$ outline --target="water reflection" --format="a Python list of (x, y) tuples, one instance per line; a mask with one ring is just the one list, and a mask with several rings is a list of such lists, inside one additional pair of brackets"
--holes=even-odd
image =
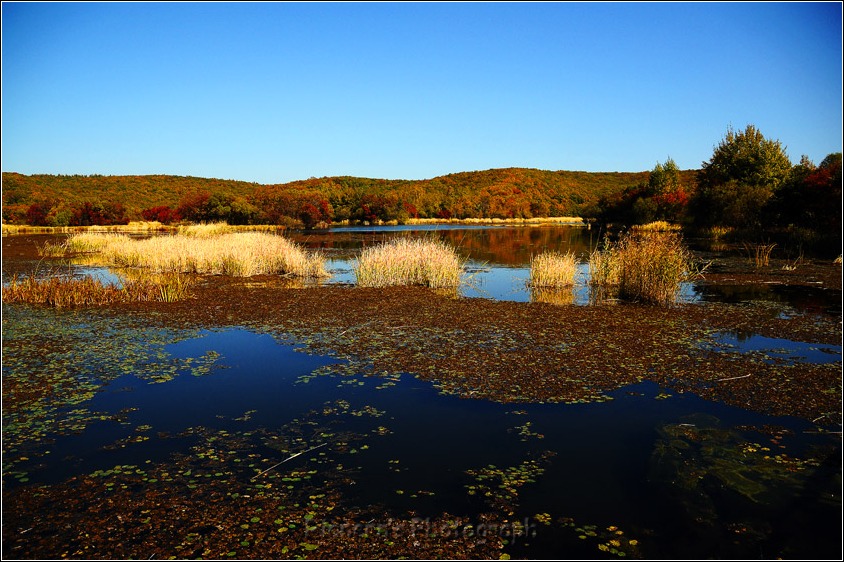
[(762, 362), (769, 364), (782, 363), (790, 364), (801, 363), (823, 364), (841, 362), (841, 346), (802, 342), (785, 339), (765, 337), (751, 332), (737, 331), (715, 333), (712, 342), (704, 347), (723, 352), (733, 352), (745, 354), (752, 353), (758, 356)]
[(599, 231), (583, 227), (565, 226), (488, 226), (432, 225), (428, 226), (360, 227), (346, 227), (298, 235), (293, 238), (309, 248), (324, 250), (330, 257), (349, 258), (360, 248), (398, 237), (417, 237), (428, 236), (435, 237), (455, 247), (462, 256), (472, 261), (503, 266), (520, 267), (528, 265), (532, 256), (546, 250), (562, 252), (570, 251), (583, 259), (600, 243)]
[[(583, 305), (611, 300), (612, 295), (601, 295), (588, 286), (588, 269), (586, 262), (588, 255), (599, 246), (603, 231), (580, 226), (558, 225), (522, 226), (459, 225), (415, 225), (411, 226), (343, 227), (326, 230), (287, 233), (293, 240), (309, 249), (323, 252), (331, 277), (319, 282), (325, 284), (355, 284), (353, 268), (355, 258), (363, 247), (384, 242), (396, 237), (435, 237), (455, 247), (468, 262), (460, 295), (469, 298), (484, 298), (522, 302), (550, 302)], [(840, 292), (821, 288), (763, 284), (728, 285), (693, 282), (680, 285), (679, 303), (767, 301), (793, 308), (796, 312), (841, 315)], [(531, 291), (527, 284), (531, 257), (545, 250), (574, 253), (581, 261), (575, 285), (570, 292), (557, 290), (553, 295), (545, 291)], [(106, 283), (120, 284), (120, 277), (106, 268), (95, 267), (74, 261), (75, 274), (99, 276)], [(33, 262), (33, 267), (38, 270), (37, 263)], [(697, 248), (701, 241), (694, 241)]]

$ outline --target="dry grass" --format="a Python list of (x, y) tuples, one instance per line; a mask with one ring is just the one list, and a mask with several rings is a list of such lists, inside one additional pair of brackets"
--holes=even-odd
[(667, 221), (655, 221), (641, 225), (633, 225), (630, 229), (641, 231), (655, 231), (659, 232), (678, 231), (682, 228), (680, 225), (668, 223)]
[(586, 224), (583, 218), (579, 217), (536, 217), (532, 218), (515, 218), (511, 219), (489, 218), (466, 218), (462, 219), (456, 218), (447, 219), (433, 218), (411, 218), (404, 221), (405, 224), (412, 225), (445, 224), (461, 224), (472, 225), (485, 224), (508, 225), (546, 225), (551, 224), (582, 225)]
[(21, 302), (51, 306), (58, 308), (81, 306), (93, 306), (123, 302), (173, 302), (191, 297), (193, 280), (181, 274), (171, 274), (155, 279), (149, 277), (123, 281), (120, 286), (112, 284), (105, 284), (99, 279), (88, 276), (75, 277), (70, 273), (61, 273), (43, 277), (14, 275), (3, 289), (2, 293), (4, 302)]
[(758, 268), (769, 266), (771, 253), (776, 246), (776, 243), (768, 244), (756, 244), (744, 242), (743, 246), (749, 260)]
[(166, 225), (156, 221), (131, 221), (127, 224), (123, 225), (112, 225), (102, 226), (98, 225), (88, 226), (56, 226), (58, 227), (44, 226), (14, 225), (2, 224), (2, 235), (29, 234), (41, 233), (52, 234), (75, 233), (90, 232), (94, 233), (113, 232), (122, 232), (145, 233), (162, 232), (175, 229), (175, 227)]
[(205, 235), (238, 232), (279, 232), (285, 230), (285, 226), (271, 225), (229, 225), (225, 222), (192, 224), (186, 225), (166, 225), (156, 221), (130, 221), (127, 225), (89, 226), (69, 226), (61, 227), (18, 225), (2, 224), (2, 235), (31, 234), (41, 233), (52, 234), (104, 233), (122, 233), (147, 234), (166, 232), (200, 236)]
[(452, 288), (460, 285), (464, 261), (451, 246), (436, 240), (398, 238), (363, 250), (355, 263), (354, 268), (358, 286), (367, 287), (381, 287), (403, 285), (419, 285), (434, 288)]
[(230, 225), (225, 222), (216, 222), (212, 223), (204, 223), (185, 225), (179, 225), (176, 232), (181, 235), (194, 237), (207, 238), (217, 236), (221, 234), (227, 234), (239, 232), (261, 232), (278, 233), (286, 229), (285, 227), (273, 225)]
[(557, 288), (573, 286), (577, 270), (577, 258), (572, 252), (562, 253), (551, 251), (546, 251), (531, 258), (529, 283), (531, 287)]
[(87, 233), (71, 236), (66, 243), (69, 253), (83, 252), (93, 254), (92, 258), (102, 265), (121, 267), (138, 267), (161, 273), (177, 273), (216, 274), (235, 276), (248, 276), (268, 274), (282, 274), (308, 278), (327, 277), (324, 257), (305, 252), (300, 246), (279, 235), (259, 232), (236, 232), (223, 234), (206, 232), (205, 234), (155, 236), (143, 239), (135, 239), (126, 235), (114, 234), (99, 235)]
[(590, 284), (595, 287), (618, 287), (620, 279), (620, 269), (621, 263), (617, 257), (616, 248), (609, 244), (605, 244), (603, 249), (594, 251), (590, 254), (588, 262)]
[(615, 244), (611, 244), (590, 256), (591, 283), (600, 291), (608, 293), (613, 288), (621, 299), (661, 305), (675, 303), (681, 284), (702, 273), (696, 269), (691, 253), (684, 244), (680, 235), (674, 232), (648, 231), (639, 231), (626, 234)]

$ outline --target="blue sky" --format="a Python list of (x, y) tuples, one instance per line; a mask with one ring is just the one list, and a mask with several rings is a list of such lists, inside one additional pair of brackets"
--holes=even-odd
[(670, 157), (683, 169), (700, 167), (728, 131), (754, 124), (767, 138), (781, 140), (794, 164), (805, 154), (818, 163), (829, 153), (842, 151), (842, 3), (208, 3), (2, 3), (2, 170), (33, 174), (170, 174), (276, 183), (321, 176), (347, 175), (395, 179), (423, 179), (454, 172), (506, 167), (596, 171), (643, 171)]

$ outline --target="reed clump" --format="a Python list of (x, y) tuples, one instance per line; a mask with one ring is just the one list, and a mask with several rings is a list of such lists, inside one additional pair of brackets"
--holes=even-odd
[(87, 233), (73, 236), (65, 243), (71, 251), (93, 252), (102, 265), (117, 267), (143, 268), (159, 273), (214, 274), (246, 277), (267, 274), (278, 274), (309, 278), (327, 277), (324, 258), (320, 255), (309, 253), (288, 239), (278, 235), (264, 232), (227, 232), (214, 234), (177, 234), (138, 239), (123, 235), (95, 235)]
[(358, 287), (377, 287), (418, 285), (434, 288), (454, 288), (460, 286), (463, 267), (465, 262), (450, 245), (437, 240), (427, 239), (411, 239), (399, 238), (363, 249), (354, 266), (353, 265)]
[(770, 257), (776, 245), (775, 243), (771, 243), (767, 244), (761, 243), (756, 244), (744, 242), (743, 245), (745, 251), (750, 261), (754, 264), (756, 268), (767, 267), (770, 263)]
[(574, 285), (578, 261), (576, 256), (570, 252), (563, 253), (552, 251), (546, 251), (532, 257), (530, 264), (530, 274), (529, 283), (532, 288), (560, 288)]
[(630, 228), (633, 230), (646, 231), (657, 231), (661, 232), (668, 231), (678, 231), (682, 229), (680, 225), (670, 223), (666, 221), (654, 221), (652, 222), (640, 225), (634, 225)]
[(180, 274), (170, 274), (156, 279), (145, 277), (132, 280), (124, 280), (120, 285), (103, 283), (100, 279), (88, 276), (76, 277), (69, 273), (61, 273), (44, 277), (14, 274), (2, 291), (3, 301), (8, 303), (17, 302), (44, 305), (60, 308), (83, 306), (95, 306), (115, 303), (134, 302), (173, 302), (190, 298), (192, 294), (193, 279)]
[(620, 279), (620, 267), (621, 263), (617, 254), (617, 248), (605, 240), (604, 247), (596, 250), (591, 253), (588, 260), (589, 280), (590, 285), (596, 288), (602, 287), (605, 288), (618, 287)]
[(692, 255), (677, 232), (637, 231), (625, 234), (617, 242), (605, 245), (603, 249), (593, 253), (590, 259), (591, 282), (596, 290), (616, 294), (622, 299), (660, 305), (666, 305), (675, 302), (682, 283), (702, 274), (702, 270), (696, 268)]

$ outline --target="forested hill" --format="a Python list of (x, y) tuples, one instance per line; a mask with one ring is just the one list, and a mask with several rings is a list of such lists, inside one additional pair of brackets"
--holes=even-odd
[[(549, 171), (519, 168), (456, 173), (425, 180), (392, 180), (349, 177), (326, 177), (269, 185), (239, 181), (163, 175), (128, 176), (30, 175), (8, 172), (2, 173), (3, 221), (9, 223), (26, 222), (34, 204), (46, 222), (59, 224), (83, 205), (106, 209), (122, 207), (128, 219), (140, 219), (146, 211), (156, 208), (182, 209), (181, 218), (214, 218), (190, 214), (199, 205), (211, 205), (222, 214), (226, 208), (231, 215), (219, 217), (242, 222), (277, 222), (284, 217), (302, 218), (303, 213), (309, 213), (318, 219), (346, 220), (399, 219), (410, 217), (470, 217), (497, 218), (553, 216), (594, 216), (601, 198), (611, 199), (630, 189), (648, 182), (649, 172), (603, 172)], [(679, 172), (687, 190), (693, 190), (696, 170)]]

